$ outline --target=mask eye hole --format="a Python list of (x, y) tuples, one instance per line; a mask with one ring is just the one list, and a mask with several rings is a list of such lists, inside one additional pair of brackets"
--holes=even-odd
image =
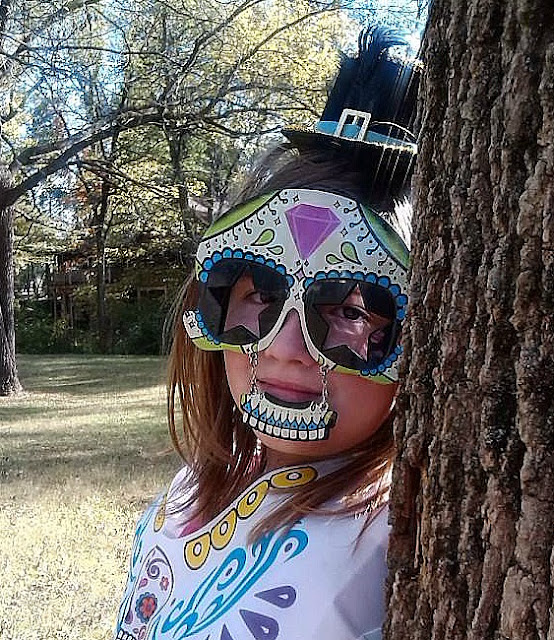
[(393, 295), (385, 288), (375, 284), (349, 279), (328, 279), (312, 283), (308, 288), (305, 295), (305, 308), (307, 329), (312, 342), (323, 355), (340, 366), (359, 371), (377, 368), (395, 348), (400, 328), (396, 316), (396, 305)]
[(290, 292), (285, 276), (270, 267), (250, 261), (239, 259), (227, 259), (215, 263), (208, 273), (206, 282), (200, 285), (198, 307), (204, 322), (211, 335), (221, 342), (234, 345), (244, 345), (254, 343), (266, 336), (276, 323), (285, 302)]

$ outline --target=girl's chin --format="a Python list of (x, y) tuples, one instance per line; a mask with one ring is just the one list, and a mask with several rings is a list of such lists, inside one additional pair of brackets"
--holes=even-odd
[(257, 437), (272, 453), (268, 454), (272, 460), (276, 455), (280, 458), (281, 454), (287, 455), (287, 459), (283, 461), (282, 465), (300, 463), (304, 460), (323, 458), (326, 457), (326, 450), (329, 446), (327, 440), (312, 441), (306, 440), (287, 440), (271, 436), (267, 434), (256, 432)]

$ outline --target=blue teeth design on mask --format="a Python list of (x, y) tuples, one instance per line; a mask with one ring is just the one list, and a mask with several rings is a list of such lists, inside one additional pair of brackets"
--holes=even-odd
[(286, 440), (303, 440), (318, 441), (328, 439), (330, 430), (337, 420), (337, 413), (329, 409), (328, 402), (313, 402), (307, 407), (303, 408), (287, 407), (276, 404), (267, 398), (264, 393), (254, 393), (242, 394), (240, 400), (240, 407), (243, 414), (243, 422), (251, 426), (254, 430)]

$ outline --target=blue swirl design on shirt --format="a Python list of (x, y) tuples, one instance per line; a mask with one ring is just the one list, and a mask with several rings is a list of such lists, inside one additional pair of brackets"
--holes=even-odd
[(139, 520), (135, 530), (135, 534), (132, 547), (128, 577), (126, 588), (121, 604), (119, 608), (117, 630), (118, 632), (123, 622), (123, 615), (133, 595), (135, 584), (138, 578), (138, 571), (140, 571), (144, 537), (149, 525), (152, 520), (161, 501), (162, 495), (157, 498), (146, 510)]
[(206, 629), (228, 612), (258, 581), (277, 561), (287, 562), (302, 553), (308, 544), (308, 534), (302, 530), (294, 527), (280, 534), (273, 532), (265, 535), (250, 547), (250, 554), (245, 548), (239, 547), (230, 552), (219, 566), (212, 570), (199, 586), (186, 604), (184, 600), (177, 602), (162, 620), (161, 616), (154, 622), (151, 638), (160, 638), (169, 633), (174, 640), (181, 640), (192, 636)]

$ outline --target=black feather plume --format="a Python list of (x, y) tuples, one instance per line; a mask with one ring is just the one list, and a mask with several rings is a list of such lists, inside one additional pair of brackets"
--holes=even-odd
[[(411, 66), (386, 54), (391, 47), (408, 44), (404, 38), (391, 29), (381, 26), (376, 26), (362, 31), (359, 37), (359, 51), (356, 57), (343, 56), (339, 72), (321, 118), (322, 121), (338, 121), (343, 110), (347, 108), (370, 113), (372, 121), (388, 121), (406, 127), (410, 125), (412, 119), (406, 111), (413, 111), (415, 104), (411, 104), (411, 109), (401, 108), (409, 90), (411, 82)], [(398, 118), (401, 111), (403, 111), (400, 122)]]
[[(314, 130), (289, 128), (282, 131), (302, 157), (321, 152), (323, 157), (342, 166), (345, 162), (361, 175), (365, 186), (371, 193), (371, 197), (383, 202), (390, 202), (405, 195), (414, 166), (417, 148), (411, 130), (416, 116), (417, 94), (422, 67), (420, 62), (401, 58), (390, 53), (391, 47), (408, 44), (397, 31), (381, 26), (363, 30), (359, 38), (359, 50), (356, 57), (343, 56), (339, 72), (320, 120)], [(363, 129), (357, 125), (346, 133), (345, 126), (357, 119), (340, 121), (345, 108), (370, 115), (369, 127), (361, 140), (357, 135)]]

